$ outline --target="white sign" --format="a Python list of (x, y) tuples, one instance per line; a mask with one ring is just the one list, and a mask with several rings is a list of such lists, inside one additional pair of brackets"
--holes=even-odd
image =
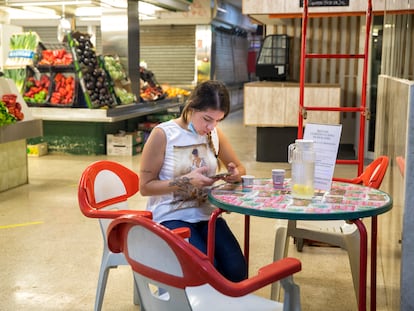
[(338, 151), (342, 127), (342, 125), (314, 124), (309, 123), (305, 126), (304, 139), (314, 141), (315, 163), (314, 188), (317, 189), (329, 191), (330, 190), (336, 162)]

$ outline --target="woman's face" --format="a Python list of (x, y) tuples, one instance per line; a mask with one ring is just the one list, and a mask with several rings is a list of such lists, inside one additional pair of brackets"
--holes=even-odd
[(194, 110), (191, 117), (191, 120), (195, 129), (199, 135), (205, 135), (211, 132), (224, 117), (225, 113), (223, 111), (217, 110), (209, 109), (204, 111), (200, 111)]

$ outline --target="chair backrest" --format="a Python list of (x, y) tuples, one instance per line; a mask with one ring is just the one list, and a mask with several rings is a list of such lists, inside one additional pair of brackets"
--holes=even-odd
[[(237, 297), (245, 295), (272, 282), (268, 274), (270, 270), (274, 273), (276, 269), (271, 269), (260, 272), (260, 287), (249, 279), (235, 284), (223, 277), (215, 268), (206, 255), (187, 242), (177, 234), (163, 226), (147, 218), (128, 215), (115, 219), (108, 228), (108, 247), (113, 252), (123, 252), (136, 275), (136, 279), (140, 292), (142, 305), (147, 310), (177, 310), (181, 311), (192, 310), (190, 301), (187, 295), (186, 288), (200, 288), (199, 295), (209, 294), (213, 291), (232, 297)], [(278, 278), (285, 278), (300, 270), (300, 262), (292, 258), (284, 258), (280, 263)], [(150, 290), (155, 287), (163, 289), (157, 294)]]
[(405, 158), (401, 156), (397, 156), (396, 159), (397, 165), (402, 176), (404, 177), (405, 175)]
[[(125, 214), (124, 210), (128, 210), (128, 198), (137, 193), (139, 189), (139, 177), (135, 172), (120, 164), (114, 161), (102, 160), (90, 164), (83, 172), (79, 182), (78, 191), (78, 200), (81, 211), (85, 216), (93, 218), (107, 218), (112, 219)], [(140, 211), (142, 216), (151, 217), (151, 212), (147, 211)]]
[(389, 162), (389, 158), (386, 156), (379, 156), (366, 167), (362, 174), (355, 179), (355, 183), (359, 183), (370, 187), (378, 189), (381, 185), (387, 170)]

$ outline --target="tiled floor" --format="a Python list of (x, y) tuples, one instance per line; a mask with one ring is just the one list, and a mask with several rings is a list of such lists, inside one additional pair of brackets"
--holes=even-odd
[[(29, 158), (29, 184), (0, 193), (0, 240), (2, 253), (0, 257), (0, 309), (9, 311), (24, 310), (44, 311), (49, 310), (92, 310), (93, 306), (102, 250), (102, 239), (98, 222), (84, 217), (80, 212), (77, 203), (77, 183), (84, 168), (91, 162), (101, 159), (110, 159), (118, 161), (138, 172), (140, 156), (127, 157), (48, 155), (40, 158)], [(346, 311), (356, 310), (356, 303), (347, 256), (344, 250), (328, 247), (305, 247), (301, 254), (296, 251), (292, 243), (289, 254), (300, 259), (303, 266), (302, 271), (295, 276), (295, 280), (301, 287), (302, 310), (329, 310)], [(237, 111), (229, 116), (221, 125), (228, 135), (249, 173), (259, 177), (268, 177), (272, 168), (288, 168), (287, 163), (273, 163), (255, 162), (256, 128), (242, 126), (242, 111)], [(103, 306), (103, 310), (139, 310), (132, 302), (132, 273), (128, 267), (121, 267), (110, 272)], [(273, 242), (276, 220), (252, 218), (251, 272), (272, 260)], [(378, 260), (378, 310), (391, 310), (384, 287), (384, 272), (387, 267), (399, 266), (401, 262), (395, 262), (394, 256), (380, 256)], [(243, 228), (242, 215), (230, 214), (226, 216), (237, 235), (241, 237)], [(345, 177), (355, 176), (355, 172), (349, 167), (338, 167), (336, 174)], [(146, 200), (138, 194), (131, 202), (136, 209), (144, 209)], [(391, 281), (391, 289), (398, 297), (399, 279), (397, 270)], [(257, 293), (269, 297), (269, 288), (265, 288)], [(393, 244), (390, 251), (399, 252)], [(391, 247), (380, 242), (379, 247)], [(387, 222), (387, 215), (382, 215), (383, 221)]]

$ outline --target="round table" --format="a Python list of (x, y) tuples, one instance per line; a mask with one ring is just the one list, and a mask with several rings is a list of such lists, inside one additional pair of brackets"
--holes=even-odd
[(290, 179), (285, 179), (283, 189), (273, 189), (272, 179), (255, 179), (252, 189), (244, 190), (240, 184), (221, 184), (212, 188), (209, 193), (208, 197), (211, 203), (218, 207), (211, 216), (209, 224), (209, 233), (207, 254), (211, 261), (214, 257), (215, 220), (223, 212), (233, 212), (245, 215), (245, 255), (247, 260), (249, 256), (249, 232), (250, 216), (295, 220), (349, 220), (356, 224), (360, 234), (360, 270), (359, 303), (359, 310), (366, 310), (367, 241), (367, 231), (360, 218), (371, 217), (372, 221), (371, 250), (371, 309), (375, 310), (376, 298), (376, 274), (377, 216), (386, 212), (392, 208), (392, 198), (386, 193), (380, 190), (350, 183), (340, 182), (333, 182), (330, 191), (322, 191), (316, 190), (312, 200), (295, 199), (291, 197), (290, 186)]

